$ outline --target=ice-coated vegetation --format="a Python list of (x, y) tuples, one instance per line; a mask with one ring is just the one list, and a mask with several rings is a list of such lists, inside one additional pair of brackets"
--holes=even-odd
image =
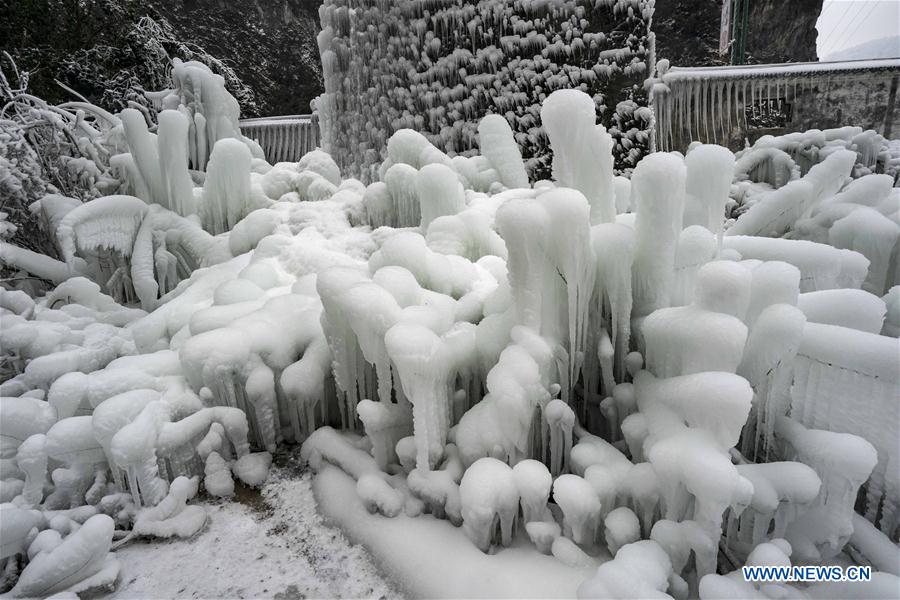
[[(616, 168), (629, 171), (648, 150), (652, 115), (642, 83), (652, 69), (654, 40), (650, 27), (654, 7), (651, 0), (517, 0), (508, 2), (458, 0), (401, 3), (378, 0), (325, 0), (319, 10), (322, 27), (318, 40), (326, 92), (314, 101), (322, 125), (323, 145), (346, 174), (368, 181), (386, 180), (385, 150), (396, 131), (407, 127), (423, 134), (413, 149), (427, 140), (454, 158), (457, 172), (467, 178), (472, 190), (489, 190), (470, 176), (491, 166), (506, 187), (522, 186), (524, 179), (514, 180), (502, 155), (514, 146), (525, 158), (525, 169), (534, 179), (550, 176), (551, 142), (555, 153), (562, 150), (545, 129), (544, 100), (555, 90), (576, 89), (589, 95), (593, 129), (595, 114), (609, 130)], [(512, 128), (514, 142), (501, 142), (498, 128)], [(436, 154), (418, 165), (417, 158), (408, 163), (417, 168), (438, 158)], [(508, 124), (497, 118), (480, 121), (487, 113), (504, 117)]]
[[(388, 138), (379, 179), (367, 185), (344, 176), (331, 156), (318, 149), (295, 163), (269, 164), (238, 128), (238, 107), (217, 76), (198, 63), (174, 63), (172, 88), (158, 95), (161, 111), (150, 120), (132, 108), (115, 115), (84, 112), (83, 135), (111, 156), (103, 194), (86, 202), (50, 194), (32, 206), (59, 249), (60, 260), (1, 243), (7, 266), (58, 285), (43, 294), (0, 288), (0, 341), (7, 376), (0, 386), (0, 515), (3, 582), (14, 597), (114, 588), (120, 567), (114, 551), (137, 537), (191, 537), (208, 521), (197, 494), (228, 498), (241, 485), (262, 486), (277, 449), (294, 450), (325, 478), (337, 468), (355, 483), (322, 488), (326, 504), (363, 506), (351, 528), (403, 521), (411, 536), (392, 538), (388, 563), (418, 542), (416, 523), (437, 519), (441, 527), (425, 546), (423, 561), (442, 552), (441, 536), (469, 538), (453, 561), (515, 557), (538, 578), (566, 572), (582, 597), (834, 597), (846, 584), (751, 584), (741, 580), (739, 566), (860, 561), (882, 571), (861, 596), (897, 587), (898, 467), (898, 187), (877, 168), (863, 132), (853, 128), (766, 139), (736, 155), (718, 146), (695, 145), (686, 153), (654, 153), (639, 161), (628, 179), (613, 176), (613, 137), (594, 117), (594, 98), (574, 89), (550, 93), (537, 113), (553, 147), (552, 180), (530, 182), (514, 128), (499, 115), (486, 116), (474, 129), (482, 153), (451, 157), (413, 129), (400, 128)], [(821, 143), (800, 165), (782, 148)]]

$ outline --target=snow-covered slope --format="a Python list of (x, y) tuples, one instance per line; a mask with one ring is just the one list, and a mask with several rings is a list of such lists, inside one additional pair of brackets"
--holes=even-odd
[(889, 36), (865, 42), (842, 50), (840, 50), (832, 53), (822, 58), (821, 61), (837, 61), (862, 60), (900, 57), (900, 36)]

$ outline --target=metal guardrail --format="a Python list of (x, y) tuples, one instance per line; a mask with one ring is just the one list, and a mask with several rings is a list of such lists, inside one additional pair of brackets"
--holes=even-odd
[(319, 146), (320, 136), (316, 115), (286, 115), (279, 116), (245, 119), (241, 120), (239, 124), (243, 135), (257, 141), (262, 148), (267, 161), (273, 164), (279, 162), (297, 162), (303, 155)]

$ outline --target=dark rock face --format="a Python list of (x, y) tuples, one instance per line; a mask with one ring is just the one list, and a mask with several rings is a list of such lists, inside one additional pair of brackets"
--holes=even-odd
[(655, 34), (657, 60), (668, 59), (673, 66), (708, 66), (728, 63), (728, 57), (723, 57), (718, 54), (722, 0), (656, 0), (655, 9), (651, 28)]
[(747, 42), (748, 54), (752, 63), (800, 62), (817, 60), (816, 47), (817, 32), (815, 26), (822, 9), (823, 0), (750, 0), (749, 24)]
[[(749, 0), (748, 31), (746, 42), (746, 62), (750, 64), (816, 61), (816, 24), (824, 0)], [(652, 28), (656, 35), (657, 59), (669, 59), (673, 66), (708, 66), (728, 64), (729, 58), (718, 54), (722, 4), (722, 0), (657, 0)]]
[(208, 53), (221, 59), (231, 66), (243, 82), (254, 90), (260, 115), (303, 114), (310, 112), (309, 102), (322, 91), (321, 66), (316, 39), (319, 29), (318, 0), (258, 0), (237, 2), (230, 0), (150, 0), (149, 4), (172, 25), (179, 37), (202, 46)]

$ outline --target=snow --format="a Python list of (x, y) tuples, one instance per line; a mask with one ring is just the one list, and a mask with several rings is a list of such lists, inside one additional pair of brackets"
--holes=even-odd
[(634, 300), (633, 313), (639, 316), (647, 315), (654, 310), (668, 305), (674, 278), (674, 266), (671, 260), (681, 231), (684, 206), (686, 169), (683, 162), (673, 155), (657, 153), (640, 162), (632, 177), (632, 208), (638, 214), (635, 226), (636, 236), (632, 290)]
[(541, 119), (553, 150), (553, 177), (562, 186), (576, 189), (584, 194), (590, 205), (590, 223), (594, 224), (614, 221), (616, 212), (612, 180), (612, 139), (602, 125), (595, 124), (596, 119), (594, 102), (589, 96), (576, 90), (557, 90), (548, 96), (541, 106)]
[(399, 588), (383, 576), (366, 550), (350, 543), (340, 531), (326, 524), (317, 511), (310, 475), (279, 468), (270, 478), (260, 495), (241, 493), (241, 502), (203, 503), (203, 507), (208, 514), (207, 526), (193, 538), (186, 540), (138, 540), (117, 550), (122, 569), (119, 588), (110, 598), (185, 597), (298, 597), (302, 595), (325, 598), (350, 597), (399, 597)]

